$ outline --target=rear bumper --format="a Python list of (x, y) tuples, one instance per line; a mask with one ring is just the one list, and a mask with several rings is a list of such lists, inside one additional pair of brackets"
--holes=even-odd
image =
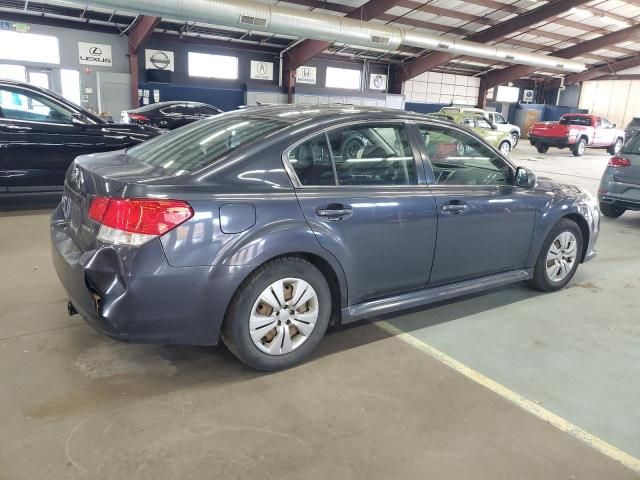
[(640, 183), (631, 183), (616, 181), (610, 167), (608, 167), (603, 176), (598, 192), (598, 200), (602, 203), (614, 205), (625, 208), (629, 210), (640, 210)]
[(218, 342), (220, 329), (229, 301), (247, 273), (246, 267), (172, 267), (168, 265), (159, 241), (153, 241), (135, 249), (102, 245), (83, 253), (69, 235), (59, 207), (51, 219), (52, 258), (55, 269), (75, 310), (95, 329), (118, 340), (142, 343), (212, 345)]
[(532, 145), (538, 143), (558, 148), (564, 148), (572, 146), (576, 143), (574, 137), (573, 141), (566, 137), (554, 137), (542, 136), (530, 135), (529, 139)]

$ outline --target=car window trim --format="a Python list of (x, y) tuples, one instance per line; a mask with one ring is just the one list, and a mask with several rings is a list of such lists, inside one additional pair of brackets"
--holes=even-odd
[[(337, 189), (354, 188), (358, 189), (383, 188), (406, 189), (414, 188), (426, 185), (426, 178), (420, 174), (425, 172), (420, 167), (422, 152), (416, 146), (411, 137), (410, 129), (414, 120), (406, 119), (372, 119), (370, 120), (355, 120), (339, 124), (335, 124), (324, 128), (300, 139), (286, 148), (282, 155), (282, 160), (285, 170), (289, 177), (295, 189)], [(293, 167), (289, 161), (289, 154), (298, 146), (307, 141), (317, 136), (324, 134), (328, 143), (328, 133), (334, 130), (351, 126), (364, 125), (369, 124), (392, 125), (403, 125), (406, 129), (416, 169), (417, 183), (408, 185), (342, 185), (338, 184), (332, 150), (329, 143), (329, 150), (332, 162), (332, 167), (334, 171), (335, 185), (303, 185), (300, 181)]]
[[(427, 172), (427, 184), (429, 188), (438, 187), (446, 187), (467, 188), (480, 187), (484, 188), (493, 187), (511, 187), (515, 184), (495, 185), (479, 185), (451, 184), (443, 185), (436, 182), (433, 166), (426, 150), (426, 145), (422, 145), (423, 141), (418, 138), (420, 151), (424, 163), (424, 167)], [(480, 136), (457, 127), (457, 125), (443, 125), (431, 124), (432, 126), (443, 129), (450, 128), (464, 134), (474, 136), (481, 141), (484, 145), (488, 147), (501, 159), (507, 164), (511, 171), (511, 177), (514, 181), (517, 168), (511, 163), (510, 159), (503, 157), (498, 150), (483, 139)], [(418, 133), (419, 138), (419, 130), (421, 125), (429, 125), (429, 121), (412, 120)]]

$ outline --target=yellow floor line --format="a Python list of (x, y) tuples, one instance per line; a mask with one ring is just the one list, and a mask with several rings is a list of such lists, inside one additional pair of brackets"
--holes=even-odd
[(375, 324), (395, 337), (420, 350), (465, 376), (513, 403), (530, 413), (583, 442), (592, 448), (633, 470), (640, 473), (640, 459), (636, 458), (573, 424), (567, 420), (551, 412), (469, 367), (422, 341), (403, 331), (386, 321), (382, 321)]

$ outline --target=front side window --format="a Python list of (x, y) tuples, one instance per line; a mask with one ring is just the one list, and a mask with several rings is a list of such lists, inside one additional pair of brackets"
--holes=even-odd
[(18, 89), (4, 87), (0, 89), (0, 118), (23, 121), (34, 122), (56, 123), (71, 124), (73, 112), (46, 98), (29, 92), (25, 92)]
[(487, 120), (483, 118), (478, 117), (476, 120), (476, 126), (479, 128), (488, 129), (492, 129), (492, 127), (491, 123)]
[(485, 185), (507, 185), (512, 184), (512, 168), (490, 148), (477, 139), (463, 132), (457, 130), (433, 126), (421, 125), (419, 129), (421, 137), (424, 141), (426, 151), (434, 173), (436, 184), (441, 185), (462, 185), (466, 186)]
[(398, 125), (368, 125), (340, 128), (312, 138), (299, 145), (289, 153), (288, 159), (302, 186), (345, 185), (370, 185), (385, 186), (417, 184), (416, 166), (409, 139), (405, 127)]
[(286, 127), (288, 123), (278, 120), (240, 115), (223, 115), (204, 120), (179, 129), (173, 130), (127, 150), (129, 155), (151, 165), (159, 166), (173, 173), (181, 173), (194, 172), (211, 164), (217, 160), (239, 148), (254, 142)]

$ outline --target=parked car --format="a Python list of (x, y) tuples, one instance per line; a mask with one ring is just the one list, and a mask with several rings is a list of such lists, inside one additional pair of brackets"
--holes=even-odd
[(160, 131), (151, 127), (107, 123), (102, 119), (51, 91), (20, 82), (0, 80), (0, 195), (44, 194), (48, 192), (61, 192), (68, 167), (77, 156), (90, 153), (117, 150), (135, 145), (158, 135)]
[(606, 149), (609, 154), (616, 155), (621, 149), (625, 140), (625, 132), (612, 124), (606, 119), (596, 115), (578, 114), (568, 114), (562, 116), (558, 122), (538, 122), (533, 124), (528, 133), (531, 144), (535, 146), (539, 153), (547, 153), (550, 147), (556, 147), (561, 149), (570, 148), (574, 156), (583, 156), (587, 148)]
[(618, 154), (611, 158), (603, 175), (598, 192), (598, 197), (601, 211), (606, 217), (616, 218), (620, 216), (627, 210), (640, 210), (640, 133), (635, 133)]
[(547, 292), (565, 287), (581, 263), (594, 258), (599, 229), (598, 202), (583, 189), (536, 178), (534, 172), (516, 166), (473, 131), (438, 118), (390, 109), (280, 106), (259, 107), (228, 113), (181, 128), (125, 151), (78, 157), (67, 175), (63, 200), (51, 218), (53, 263), (69, 297), (69, 312), (80, 314), (99, 331), (125, 341), (209, 345), (222, 341), (246, 364), (261, 370), (275, 370), (299, 363), (316, 348), (330, 322), (342, 324), (523, 281)]
[(491, 124), (483, 114), (470, 112), (454, 112), (442, 113), (429, 114), (428, 115), (453, 122), (457, 124), (463, 125), (475, 131), (489, 143), (500, 151), (503, 155), (508, 156), (514, 145), (511, 135), (507, 133), (499, 131), (495, 125)]
[(630, 138), (636, 134), (636, 133), (640, 133), (640, 117), (636, 117), (631, 120), (631, 121), (627, 126), (625, 130), (625, 134), (626, 138)]
[(202, 103), (183, 101), (166, 101), (143, 106), (136, 109), (123, 111), (121, 114), (121, 121), (124, 123), (130, 123), (142, 125), (148, 125), (171, 130), (202, 119), (222, 113), (222, 110), (216, 107)]
[(482, 109), (467, 107), (445, 107), (441, 109), (441, 113), (475, 113), (484, 115), (489, 121), (492, 124), (496, 127), (498, 131), (505, 132), (511, 135), (512, 143), (512, 148), (516, 147), (521, 137), (521, 130), (519, 126), (507, 122), (502, 114), (494, 111), (487, 111)]

